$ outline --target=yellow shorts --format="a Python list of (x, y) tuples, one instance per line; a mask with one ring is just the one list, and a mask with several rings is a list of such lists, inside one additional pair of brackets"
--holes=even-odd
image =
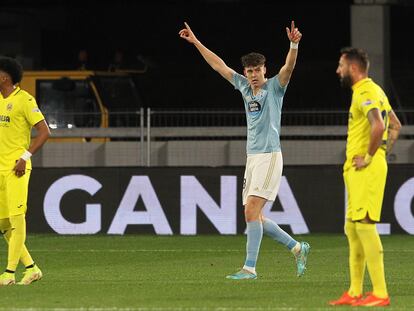
[(353, 167), (350, 168), (343, 173), (347, 194), (347, 203), (346, 218), (354, 221), (363, 220), (368, 214), (371, 221), (379, 222), (380, 220), (382, 205), (387, 174), (387, 163), (385, 157), (381, 154), (376, 154), (373, 158), (371, 163), (365, 169), (357, 170)]
[(26, 170), (26, 173), (21, 177), (17, 177), (13, 171), (0, 171), (0, 219), (9, 218), (9, 217), (26, 213), (27, 207), (28, 188), (31, 170)]

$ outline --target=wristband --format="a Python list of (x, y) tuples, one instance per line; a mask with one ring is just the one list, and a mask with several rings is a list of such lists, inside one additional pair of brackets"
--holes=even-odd
[(30, 152), (26, 150), (21, 156), (20, 158), (24, 160), (24, 161), (28, 161), (32, 155), (32, 153), (30, 153)]
[(291, 41), (290, 44), (290, 48), (293, 49), (298, 49), (298, 47), (299, 43), (296, 43)]
[(372, 160), (373, 157), (367, 153), (364, 158), (364, 162), (367, 164), (370, 164)]

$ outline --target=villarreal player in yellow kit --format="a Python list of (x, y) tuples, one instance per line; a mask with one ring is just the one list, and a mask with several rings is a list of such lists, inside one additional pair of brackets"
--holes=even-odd
[[(25, 216), (27, 209), (28, 188), (30, 175), (32, 168), (30, 158), (47, 140), (50, 133), (44, 117), (32, 96), (17, 86), (21, 80), (23, 72), (21, 65), (14, 59), (6, 57), (0, 57), (0, 231), (8, 244), (8, 254), (6, 271), (0, 275), (0, 286), (15, 284), (15, 271), (20, 260), (26, 268), (23, 277), (17, 284), (27, 285), (42, 278), (42, 272), (34, 262), (25, 245), (26, 231), (26, 223)], [(37, 138), (31, 143), (31, 131), (33, 126), (37, 131)]]
[[(393, 129), (401, 126), (389, 103), (388, 99), (381, 87), (368, 77), (369, 62), (367, 53), (361, 49), (353, 48), (343, 48), (341, 52), (337, 73), (343, 86), (352, 88), (352, 101), (349, 112), (348, 133), (346, 148), (346, 158), (343, 175), (347, 193), (347, 204), (345, 230), (349, 245), (350, 288), (338, 299), (330, 302), (331, 305), (374, 306), (384, 306), (391, 305), (385, 279), (383, 253), (383, 247), (375, 224), (380, 221), (382, 204), (387, 174), (387, 165), (386, 156), (390, 119)], [(370, 277), (373, 289), (369, 293), (363, 294), (363, 283), (366, 266)], [(394, 141), (396, 136), (392, 134)]]

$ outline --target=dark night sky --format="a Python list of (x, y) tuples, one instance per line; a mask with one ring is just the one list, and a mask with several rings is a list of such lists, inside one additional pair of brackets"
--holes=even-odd
[[(139, 53), (162, 64), (180, 61), (195, 61), (194, 54), (177, 35), (184, 21), (189, 22), (196, 34), (207, 46), (221, 55), (230, 63), (238, 66), (238, 57), (252, 50), (262, 51), (273, 63), (280, 64), (286, 52), (287, 41), (284, 27), (289, 25), (293, 18), (304, 34), (301, 50), (303, 55), (314, 60), (328, 58), (337, 60), (338, 47), (349, 44), (349, 5), (336, 3), (316, 6), (309, 3), (278, 5), (271, 1), (147, 1), (141, 2), (119, 1), (114, 4), (106, 1), (83, 5), (77, 2), (65, 8), (63, 15), (61, 29), (56, 28), (45, 30), (42, 43), (43, 51), (43, 63), (47, 66), (61, 65), (58, 60), (65, 59), (79, 47), (83, 46), (89, 48), (97, 66), (104, 63), (110, 52), (117, 47), (123, 47), (131, 53)], [(322, 53), (314, 53), (317, 46), (324, 48)], [(333, 33), (331, 25), (335, 25), (336, 36), (326, 35)], [(59, 53), (63, 45), (66, 49), (65, 55)], [(98, 11), (93, 14), (94, 9)]]
[[(94, 67), (100, 69), (105, 69), (112, 52), (118, 46), (127, 51), (128, 59), (132, 62), (139, 53), (154, 64), (143, 84), (146, 92), (150, 92), (151, 107), (168, 105), (167, 100), (175, 106), (187, 107), (191, 105), (199, 107), (223, 108), (240, 104), (239, 96), (227, 82), (222, 79), (206, 65), (196, 50), (178, 36), (178, 31), (182, 28), (184, 20), (188, 22), (199, 39), (209, 48), (221, 56), (230, 67), (240, 72), (240, 56), (252, 51), (262, 52), (267, 58), (268, 75), (276, 74), (284, 62), (289, 45), (285, 29), (293, 18), (303, 34), (296, 74), (298, 80), (290, 85), (291, 95), (286, 101), (295, 101), (299, 108), (315, 98), (318, 85), (312, 85), (311, 79), (322, 73), (327, 76), (323, 78), (335, 89), (332, 96), (337, 96), (339, 89), (335, 72), (339, 48), (349, 44), (349, 5), (345, 1), (316, 6), (308, 2), (291, 2), (281, 5), (271, 1), (147, 1), (141, 2), (121, 1), (114, 4), (107, 1), (85, 5), (78, 3), (66, 6), (60, 27), (44, 30), (42, 39), (43, 65), (47, 68), (63, 68), (71, 64), (78, 48), (84, 47), (88, 48)], [(303, 84), (310, 90), (307, 94), (295, 91)], [(336, 36), (330, 35), (334, 24)], [(97, 14), (91, 14), (92, 9), (99, 9)]]
[[(338, 104), (338, 96), (343, 96), (335, 72), (340, 47), (350, 45), (350, 0), (317, 1), (214, 0), (128, 1), (124, 0), (112, 1), (67, 1), (59, 0), (20, 1), (17, 6), (13, 1), (3, 0), (0, 9), (9, 9), (27, 12), (40, 30), (41, 67), (48, 69), (72, 69), (79, 48), (89, 49), (92, 66), (96, 69), (106, 69), (115, 48), (123, 48), (130, 62), (136, 64), (137, 55), (141, 55), (152, 64), (141, 86), (148, 95), (149, 105), (170, 105), (186, 107), (190, 105), (219, 108), (228, 101), (239, 103), (239, 96), (228, 84), (209, 68), (195, 49), (177, 36), (184, 21), (188, 22), (199, 39), (209, 48), (221, 56), (230, 67), (240, 72), (240, 56), (252, 51), (260, 52), (267, 56), (267, 68), (270, 75), (276, 74), (283, 62), (288, 49), (285, 28), (293, 18), (303, 34), (298, 61), (284, 104), (294, 103), (296, 108), (314, 108), (343, 109), (348, 103)], [(390, 35), (391, 39), (391, 60), (404, 66), (412, 63), (410, 51), (407, 47), (406, 29), (412, 29), (414, 6), (395, 6), (391, 7)], [(325, 93), (319, 92), (322, 85)]]

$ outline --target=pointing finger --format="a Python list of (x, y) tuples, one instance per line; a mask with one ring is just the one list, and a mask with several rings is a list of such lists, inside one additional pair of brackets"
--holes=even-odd
[(290, 36), (290, 30), (287, 26), (286, 28), (286, 31), (288, 36)]

